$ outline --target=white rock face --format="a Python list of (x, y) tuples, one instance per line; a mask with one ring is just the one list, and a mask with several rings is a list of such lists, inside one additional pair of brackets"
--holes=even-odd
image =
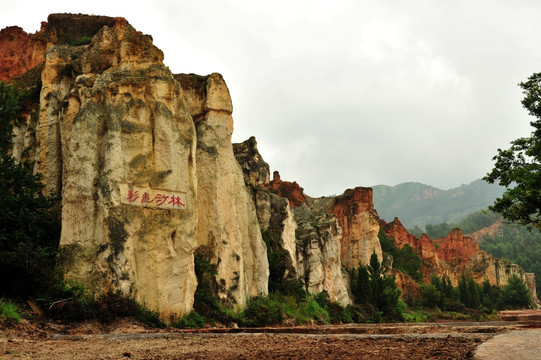
[(320, 237), (320, 241), (316, 242), (312, 241), (307, 252), (308, 264), (307, 268), (309, 281), (308, 287), (308, 291), (315, 294), (324, 291), (329, 295), (329, 299), (345, 306), (352, 302), (348, 294), (347, 275), (343, 269), (340, 257), (340, 247), (341, 231), (340, 226), (334, 218), (326, 223), (320, 223), (319, 233)]
[[(152, 46), (150, 39), (134, 37), (135, 31), (128, 25), (117, 29), (104, 28), (94, 39), (93, 44), (80, 57), (82, 74), (65, 71), (72, 65), (72, 55), (66, 46), (49, 47), (42, 76), (43, 84), (40, 103), (38, 168), (45, 176), (47, 192), (62, 194), (62, 232), (60, 244), (62, 263), (68, 277), (84, 284), (97, 294), (105, 290), (120, 290), (152, 309), (159, 311), (165, 320), (191, 310), (196, 284), (193, 261), (195, 246), (195, 156), (196, 136), (194, 124), (181, 98), (181, 89), (169, 71), (161, 62), (161, 52)], [(149, 202), (156, 203), (168, 196), (168, 202), (182, 193), (182, 201), (186, 206), (178, 209), (140, 206), (145, 194)], [(130, 204), (120, 189), (122, 185), (139, 188), (139, 199)], [(98, 59), (101, 64), (114, 64), (100, 74), (93, 73), (95, 64), (86, 62), (89, 58)], [(132, 54), (139, 46), (150, 47), (146, 59)]]
[(207, 112), (203, 120), (197, 123), (198, 145), (197, 143), (198, 183), (197, 189), (198, 197), (197, 245), (206, 247), (212, 264), (216, 265), (219, 290), (218, 295), (222, 300), (244, 305), (248, 297), (268, 293), (268, 264), (265, 244), (262, 238), (260, 228), (252, 198), (245, 186), (241, 169), (234, 157), (230, 136), (231, 130), (230, 126), (231, 116), (227, 110), (212, 110)]
[(345, 306), (353, 302), (348, 291), (349, 287), (348, 277), (341, 261), (341, 249), (342, 229), (336, 217), (327, 212), (332, 198), (315, 199), (310, 207), (304, 205), (293, 209), (298, 227), (296, 231), (297, 245), (297, 262), (301, 278), (306, 280), (307, 290), (311, 293), (315, 294), (325, 291), (328, 295), (330, 300)]
[(35, 143), (35, 170), (42, 173), (47, 193), (62, 195), (62, 231), (60, 243), (61, 263), (67, 277), (83, 284), (95, 294), (119, 290), (159, 313), (166, 322), (191, 310), (197, 282), (194, 270), (194, 252), (200, 245), (211, 252), (211, 261), (218, 268), (217, 283), (221, 285), (219, 295), (242, 306), (248, 297), (267, 293), (268, 269), (266, 253), (254, 207), (243, 181), (241, 170), (234, 158), (231, 144), (232, 106), (226, 84), (218, 73), (207, 77), (191, 75), (174, 76), (163, 64), (163, 53), (152, 45), (152, 39), (139, 33), (124, 21), (117, 21), (114, 27), (104, 27), (86, 47), (50, 46), (46, 54), (39, 108), (39, 118), (28, 116), (28, 123), (16, 131), (14, 155), (20, 154), (22, 144)]

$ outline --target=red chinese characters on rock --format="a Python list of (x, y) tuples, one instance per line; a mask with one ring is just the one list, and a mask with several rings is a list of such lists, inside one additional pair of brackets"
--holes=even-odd
[(160, 206), (164, 204), (167, 200), (169, 197), (169, 196), (162, 194), (157, 194), (154, 200), (156, 200), (155, 204), (156, 206)]
[(136, 201), (139, 197), (139, 191), (129, 190), (128, 193), (127, 198), (128, 202), (132, 203)]
[(174, 206), (180, 206), (185, 207), (185, 204), (180, 201), (180, 197), (176, 196), (172, 196), (171, 199), (168, 204), (172, 204)]
[(141, 203), (151, 203), (155, 200), (153, 199), (151, 200), (149, 195), (146, 191), (143, 195), (142, 200), (141, 198)]
[(180, 197), (175, 195), (167, 195), (160, 193), (153, 197), (147, 192), (144, 192), (141, 197), (138, 190), (128, 190), (128, 195), (127, 193), (126, 199), (129, 203), (152, 204), (157, 207), (161, 207), (165, 205), (170, 205), (173, 207), (185, 207), (185, 204), (182, 202)]

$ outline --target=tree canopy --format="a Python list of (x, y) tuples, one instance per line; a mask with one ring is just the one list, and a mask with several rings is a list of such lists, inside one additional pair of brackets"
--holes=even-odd
[(495, 163), (494, 168), (483, 178), (490, 183), (496, 183), (507, 188), (505, 192), (489, 209), (501, 214), (507, 220), (525, 225), (533, 226), (541, 230), (541, 73), (535, 73), (529, 77), (528, 81), (518, 84), (523, 90), (524, 97), (522, 101), (523, 107), (536, 119), (530, 123), (534, 129), (529, 137), (517, 139), (511, 142), (511, 147), (506, 150), (498, 149), (498, 153), (493, 159)]

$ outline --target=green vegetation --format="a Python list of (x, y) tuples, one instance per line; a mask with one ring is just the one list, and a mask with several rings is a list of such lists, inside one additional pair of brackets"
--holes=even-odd
[(519, 83), (525, 96), (521, 102), (530, 115), (537, 118), (529, 124), (534, 128), (530, 137), (517, 139), (511, 142), (511, 147), (506, 150), (498, 149), (497, 155), (492, 159), (496, 162), (492, 170), (484, 179), (490, 183), (496, 183), (507, 188), (504, 194), (489, 207), (492, 211), (499, 213), (506, 219), (513, 222), (534, 227), (541, 231), (541, 105), (541, 73), (535, 73), (529, 77), (528, 81)]
[(43, 195), (43, 186), (38, 175), (32, 173), (31, 164), (15, 162), (8, 152), (11, 145), (12, 122), (16, 115), (19, 107), (17, 97), (13, 89), (0, 81), (0, 189), (0, 251), (0, 286), (6, 296), (22, 297), (35, 296), (49, 287), (54, 280), (54, 261), (58, 246), (60, 226), (55, 208), (57, 202), (56, 198)]
[(529, 292), (525, 284), (521, 280), (518, 276), (513, 275), (509, 280), (508, 284), (502, 290), (500, 303), (505, 304), (504, 306), (512, 308), (524, 308), (530, 306), (530, 299)]
[(451, 285), (450, 281), (446, 278), (440, 278), (434, 275), (431, 279), (430, 284), (425, 284), (421, 285), (421, 298), (418, 305), (428, 309), (458, 313), (466, 313), (471, 314), (475, 312), (477, 316), (493, 314), (496, 309), (523, 308), (529, 307), (530, 303), (529, 292), (523, 281), (515, 275), (509, 279), (509, 284), (501, 289), (492, 285), (486, 280), (481, 286), (474, 281), (472, 277), (467, 277), (463, 274), (460, 279), (456, 288)]
[(285, 278), (286, 270), (288, 266), (286, 251), (272, 239), (267, 230), (261, 230), (262, 237), (267, 247), (267, 257), (269, 265), (269, 293), (279, 292), (285, 295), (295, 296), (299, 300), (304, 300), (306, 297), (306, 293), (304, 284), (302, 280), (288, 279)]
[(69, 45), (76, 46), (78, 46), (90, 44), (92, 37), (88, 36), (81, 36), (81, 37), (74, 39), (69, 40)]
[[(455, 228), (461, 229), (464, 234), (472, 233), (487, 226), (490, 226), (498, 220), (499, 216), (491, 212), (481, 211), (470, 214), (456, 223), (427, 224), (424, 233), (432, 239), (435, 239), (445, 237)], [(411, 233), (415, 235), (416, 230), (412, 228), (412, 231), (408, 230)]]
[(527, 272), (535, 273), (537, 293), (541, 295), (541, 232), (536, 229), (529, 230), (524, 226), (513, 224), (502, 223), (500, 226), (501, 231), (491, 235), (485, 235), (479, 243), (480, 248), (486, 251), (496, 257), (508, 260), (521, 266)]
[[(403, 315), (404, 305), (400, 299), (400, 291), (396, 286), (394, 276), (389, 276), (385, 275), (385, 268), (379, 261), (375, 253), (373, 253), (370, 260), (370, 264), (366, 266), (360, 264), (359, 268), (355, 269), (350, 272), (352, 293), (355, 297), (356, 302), (361, 305), (372, 305), (386, 320), (395, 321), (403, 321)], [(372, 319), (376, 321), (379, 319)]]
[(383, 252), (389, 254), (393, 257), (393, 268), (399, 270), (405, 274), (406, 274), (416, 281), (420, 281), (422, 279), (422, 275), (420, 271), (421, 267), (421, 261), (418, 255), (417, 255), (409, 244), (405, 244), (401, 249), (398, 249), (394, 242), (388, 238), (381, 229), (378, 235)]
[(0, 299), (0, 325), (12, 325), (20, 323), (20, 316), (17, 307), (12, 301)]
[(158, 313), (149, 310), (132, 299), (126, 296), (119, 291), (115, 292), (109, 292), (97, 297), (92, 296), (89, 292), (83, 285), (70, 281), (65, 281), (63, 276), (58, 274), (57, 281), (49, 288), (44, 291), (43, 296), (36, 300), (46, 312), (47, 316), (53, 319), (68, 322), (90, 320), (96, 320), (105, 324), (110, 323), (119, 318), (132, 317), (139, 320), (148, 326), (159, 328), (165, 327), (165, 325), (159, 318)]

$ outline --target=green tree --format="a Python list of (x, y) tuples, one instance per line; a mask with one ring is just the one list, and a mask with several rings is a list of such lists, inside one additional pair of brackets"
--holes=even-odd
[(464, 305), (466, 305), (470, 307), (470, 308), (477, 309), (481, 306), (481, 291), (479, 285), (472, 279), (474, 278), (469, 277), (467, 281), (467, 284), (469, 297), (467, 300), (467, 304)]
[(507, 284), (502, 290), (499, 307), (502, 308), (525, 308), (529, 307), (530, 303), (530, 298), (529, 291), (524, 282), (516, 275), (512, 275), (509, 279)]
[(4, 295), (26, 296), (32, 295), (44, 289), (53, 279), (54, 260), (58, 245), (60, 227), (53, 210), (57, 200), (43, 195), (43, 187), (39, 175), (33, 174), (28, 165), (23, 163), (16, 163), (8, 152), (11, 145), (12, 123), (17, 113), (18, 103), (14, 91), (4, 83), (0, 83), (0, 276), (0, 289)]
[(467, 285), (467, 280), (463, 272), (460, 279), (459, 278), (458, 287), (458, 292), (459, 298), (458, 298), (462, 304), (466, 305), (469, 303), (469, 299), (471, 296), (469, 289)]
[(351, 285), (353, 294), (357, 303), (361, 304), (366, 303), (370, 303), (372, 300), (372, 294), (369, 275), (367, 268), (361, 264), (358, 269), (353, 270), (351, 277)]
[(351, 286), (355, 299), (358, 304), (371, 304), (379, 311), (381, 311), (386, 318), (392, 320), (402, 320), (403, 316), (400, 298), (401, 290), (395, 285), (395, 276), (387, 276), (385, 267), (379, 261), (376, 254), (372, 253), (369, 265), (365, 266), (361, 264), (358, 269), (351, 271)]
[(431, 283), (432, 284), (424, 284), (420, 286), (421, 294), (421, 301), (422, 305), (431, 308), (441, 307), (441, 293), (435, 285)]
[(511, 147), (506, 150), (498, 149), (498, 154), (493, 158), (495, 162), (494, 169), (483, 178), (490, 183), (496, 183), (507, 188), (501, 198), (497, 198), (495, 202), (489, 209), (501, 214), (505, 219), (525, 225), (534, 226), (541, 230), (541, 73), (535, 73), (529, 77), (528, 81), (518, 84), (523, 90), (524, 97), (522, 101), (523, 107), (536, 119), (530, 123), (533, 128), (530, 137), (516, 139), (511, 142)]
[(482, 293), (482, 300), (481, 298), (482, 305), (491, 311), (494, 310), (494, 298), (492, 288), (492, 286), (488, 280), (488, 279), (483, 282)]
[(431, 278), (431, 283), (438, 291), (439, 295), (438, 304), (437, 304), (440, 309), (445, 309), (445, 281), (444, 283), (445, 277), (443, 280), (439, 278), (436, 274), (433, 274)]
[(16, 95), (12, 88), (3, 82), (0, 82), (0, 153), (6, 155), (11, 145), (12, 129), (12, 123), (15, 118), (18, 111), (19, 107)]
[(441, 224), (436, 224), (434, 225), (430, 224), (426, 225), (426, 234), (432, 239), (434, 239), (447, 236), (449, 232), (451, 232), (453, 228), (453, 226), (447, 223), (439, 223)]
[(395, 283), (395, 276), (385, 276), (385, 267), (379, 261), (375, 252), (371, 255), (370, 264), (367, 269), (369, 274), (372, 302), (378, 310), (382, 311), (387, 318), (393, 318), (402, 319), (403, 315), (399, 305), (401, 291), (397, 287)]
[(402, 248), (398, 250), (397, 255), (395, 259), (395, 267), (407, 274), (414, 280), (419, 281), (422, 279), (422, 275), (420, 271), (421, 267), (421, 261), (418, 255), (409, 244), (405, 244)]
[(406, 274), (416, 281), (420, 281), (422, 279), (422, 275), (420, 271), (421, 267), (421, 261), (419, 256), (409, 244), (404, 244), (403, 248), (398, 249), (394, 241), (388, 238), (381, 229), (378, 236), (383, 252), (389, 254), (393, 257), (393, 268), (397, 269)]

